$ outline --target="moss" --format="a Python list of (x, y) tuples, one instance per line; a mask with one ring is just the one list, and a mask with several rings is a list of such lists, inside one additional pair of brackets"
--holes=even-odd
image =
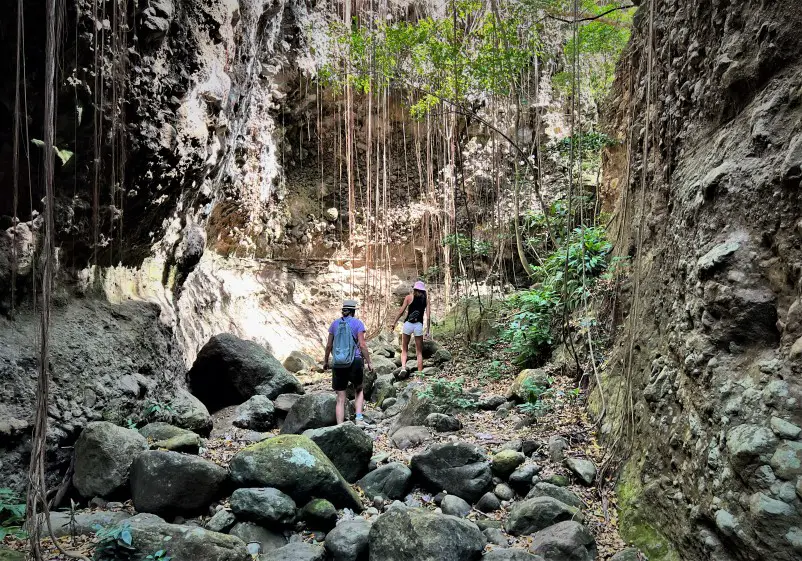
[(619, 499), (620, 519), (619, 529), (622, 536), (626, 541), (635, 545), (652, 561), (681, 561), (681, 558), (672, 544), (664, 535), (647, 520), (655, 521), (654, 513), (640, 503), (644, 490), (640, 478), (642, 460), (631, 459), (626, 465), (619, 480), (616, 490)]

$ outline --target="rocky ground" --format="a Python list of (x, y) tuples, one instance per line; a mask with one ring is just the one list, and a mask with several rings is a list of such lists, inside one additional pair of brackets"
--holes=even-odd
[[(405, 560), (410, 559), (544, 559), (548, 561), (638, 560), (618, 536), (614, 497), (598, 483), (595, 470), (602, 456), (579, 392), (571, 390), (571, 380), (551, 376), (548, 369), (526, 370), (515, 376), (502, 349), (448, 343), (451, 352), (432, 342), (425, 347), (424, 375), (398, 381), (397, 347), (386, 334), (371, 342), (377, 374), (366, 379), (369, 395), (364, 424), (333, 426), (334, 400), (328, 376), (308, 357), (295, 353), (285, 363), (295, 376), (257, 346), (228, 335), (212, 339), (188, 374), (193, 393), (220, 408), (211, 416), (214, 427), (206, 437), (165, 423), (152, 423), (135, 431), (103, 422), (91, 424), (77, 441), (74, 485), (78, 494), (90, 501), (88, 508), (52, 514), (53, 527), (61, 542), (97, 559), (246, 559), (244, 543), (260, 542), (263, 561), (333, 559)], [(519, 403), (534, 384), (543, 389), (536, 406)], [(213, 371), (218, 375), (215, 396), (207, 392)], [(226, 367), (235, 375), (220, 377)], [(66, 559), (53, 550), (53, 559)]]

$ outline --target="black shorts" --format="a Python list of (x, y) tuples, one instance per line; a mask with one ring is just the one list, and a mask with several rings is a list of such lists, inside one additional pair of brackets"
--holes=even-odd
[(357, 391), (361, 389), (363, 385), (364, 372), (363, 371), (363, 358), (356, 357), (350, 367), (341, 368), (333, 368), (332, 383), (334, 391), (344, 391), (348, 388), (349, 381)]

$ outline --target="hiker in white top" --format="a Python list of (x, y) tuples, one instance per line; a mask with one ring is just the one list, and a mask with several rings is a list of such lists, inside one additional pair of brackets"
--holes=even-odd
[(429, 337), (431, 320), (430, 313), (430, 303), (428, 298), (425, 284), (420, 280), (414, 284), (412, 293), (406, 296), (395, 320), (390, 327), (394, 329), (403, 314), (407, 311), (407, 316), (403, 325), (402, 334), (402, 363), (399, 377), (403, 379), (408, 375), (406, 367), (410, 339), (414, 334), (416, 347), (417, 369), (419, 376), (423, 369), (424, 318), (426, 321), (425, 337)]

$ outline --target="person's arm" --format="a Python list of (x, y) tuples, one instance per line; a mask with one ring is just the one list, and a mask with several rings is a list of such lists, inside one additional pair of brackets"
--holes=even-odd
[(406, 309), (412, 301), (412, 295), (407, 295), (404, 300), (400, 308), (396, 318), (392, 324), (394, 326), (397, 324)]
[(369, 370), (373, 370), (368, 347), (366, 343), (365, 334), (364, 330), (358, 333), (358, 341), (361, 351), (362, 355)]
[(431, 306), (430, 299), (427, 294), (426, 305), (426, 310), (427, 322), (425, 335), (428, 337), (430, 336), (431, 326)]
[(328, 339), (325, 351), (324, 366), (324, 370), (327, 370), (329, 367), (329, 358), (332, 351), (333, 345), (334, 335), (331, 333), (328, 334)]

